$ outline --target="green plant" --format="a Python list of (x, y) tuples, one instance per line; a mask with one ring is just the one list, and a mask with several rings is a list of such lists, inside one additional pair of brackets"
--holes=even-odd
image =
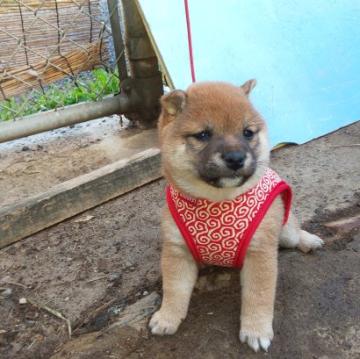
[(73, 82), (66, 82), (62, 81), (48, 85), (43, 93), (39, 91), (33, 91), (25, 95), (23, 95), (0, 102), (0, 121), (6, 121), (11, 120), (17, 117), (23, 117), (41, 111), (49, 110), (85, 101), (95, 101), (100, 99), (109, 94), (115, 93), (119, 91), (119, 80), (117, 74), (109, 72), (100, 68), (92, 71), (84, 78), (80, 76)]

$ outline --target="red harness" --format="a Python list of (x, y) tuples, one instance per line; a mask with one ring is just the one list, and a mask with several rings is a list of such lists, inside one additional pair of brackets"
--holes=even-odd
[(276, 197), (281, 194), (285, 208), (283, 224), (287, 222), (290, 210), (292, 194), (289, 185), (279, 177), (276, 172), (268, 168), (263, 176), (255, 187), (231, 201), (214, 202), (204, 199), (195, 199), (183, 195), (169, 185), (166, 190), (166, 199), (170, 211), (195, 260), (205, 264), (241, 268), (243, 263), (251, 238)]

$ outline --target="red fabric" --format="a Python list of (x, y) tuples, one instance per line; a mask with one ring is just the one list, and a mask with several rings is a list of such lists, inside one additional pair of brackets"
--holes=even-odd
[(166, 192), (167, 203), (170, 211), (195, 260), (205, 264), (241, 268), (252, 237), (276, 197), (281, 194), (285, 208), (283, 224), (287, 222), (290, 210), (292, 194), (289, 185), (279, 177), (276, 172), (268, 168), (263, 176), (255, 187), (231, 201), (214, 202), (204, 199), (196, 199), (187, 197), (175, 190), (172, 186), (168, 186)]

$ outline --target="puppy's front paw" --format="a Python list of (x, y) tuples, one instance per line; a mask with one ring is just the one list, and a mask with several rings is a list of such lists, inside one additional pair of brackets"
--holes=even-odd
[(273, 338), (273, 333), (260, 335), (255, 334), (242, 329), (241, 328), (239, 336), (240, 340), (242, 343), (246, 343), (256, 352), (260, 349), (267, 351), (270, 345)]
[(158, 310), (152, 317), (149, 324), (152, 334), (161, 335), (170, 335), (174, 334), (177, 330), (181, 322), (181, 318), (179, 318), (175, 315), (161, 310)]
[(310, 233), (303, 230), (300, 230), (300, 240), (298, 246), (298, 247), (302, 252), (306, 253), (314, 249), (321, 247), (324, 243), (322, 239), (316, 235)]

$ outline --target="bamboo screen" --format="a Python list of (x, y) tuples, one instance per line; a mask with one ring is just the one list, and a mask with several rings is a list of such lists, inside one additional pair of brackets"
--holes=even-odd
[[(78, 76), (81, 72), (90, 70), (100, 66), (107, 71), (114, 67), (109, 61), (109, 50), (112, 46), (111, 28), (105, 0), (44, 0), (40, 1), (30, 0), (0, 0), (0, 106), (6, 107), (9, 99), (31, 92), (29, 99), (33, 98), (32, 94), (41, 92), (45, 93), (48, 85), (62, 79), (73, 82), (77, 87), (84, 77)], [(17, 113), (13, 113), (15, 118)]]

